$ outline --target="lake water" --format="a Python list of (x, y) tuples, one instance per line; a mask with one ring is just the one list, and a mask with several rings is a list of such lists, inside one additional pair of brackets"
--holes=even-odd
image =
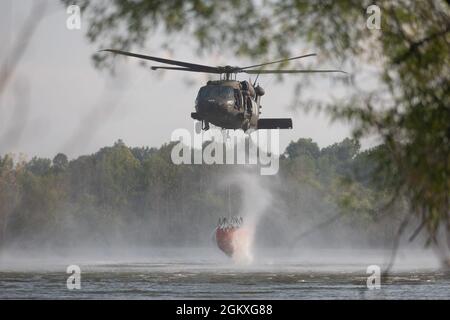
[[(252, 263), (236, 263), (217, 252), (203, 249), (168, 249), (166, 250), (150, 250), (130, 253), (125, 251), (109, 255), (106, 251), (100, 259), (92, 253), (86, 254), (67, 254), (60, 257), (31, 253), (27, 255), (8, 253), (0, 256), (0, 299), (7, 299), (450, 299), (450, 273), (440, 269), (436, 259), (430, 252), (404, 252), (399, 255), (396, 266), (390, 276), (382, 280), (380, 290), (369, 290), (366, 284), (368, 275), (365, 271), (369, 265), (377, 264), (382, 266), (387, 260), (388, 253), (374, 250), (314, 250), (306, 252), (282, 252), (278, 250), (269, 253), (259, 253)], [(66, 283), (68, 276), (65, 269), (72, 264), (78, 265), (81, 270), (81, 290), (68, 290)]]

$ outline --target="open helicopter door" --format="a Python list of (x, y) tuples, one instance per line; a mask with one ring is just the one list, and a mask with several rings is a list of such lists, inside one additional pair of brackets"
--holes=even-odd
[(257, 129), (292, 129), (293, 127), (292, 123), (292, 119), (288, 118), (261, 118), (263, 119), (259, 119), (257, 125)]

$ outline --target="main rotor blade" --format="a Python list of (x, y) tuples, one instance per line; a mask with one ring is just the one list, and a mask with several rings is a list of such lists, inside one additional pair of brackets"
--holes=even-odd
[(193, 72), (210, 73), (217, 73), (215, 72), (211, 72), (199, 70), (187, 68), (179, 67), (173, 67), (155, 66), (151, 66), (152, 71), (153, 70), (157, 70), (161, 69), (166, 70), (186, 71)]
[(175, 65), (191, 69), (197, 71), (201, 72), (216, 73), (220, 73), (219, 68), (204, 65), (188, 63), (186, 62), (156, 57), (139, 54), (118, 50), (111, 49), (99, 50), (102, 52), (110, 52), (116, 54), (124, 55), (138, 58), (148, 60), (154, 61), (167, 64)]
[(307, 73), (341, 73), (348, 74), (347, 72), (339, 70), (243, 70), (242, 72), (249, 74), (288, 74)]
[(272, 64), (280, 63), (297, 59), (313, 56), (316, 56), (315, 52), (311, 54), (308, 54), (300, 56), (288, 58), (270, 62), (260, 64), (256, 65), (248, 66), (240, 69), (242, 70), (258, 67), (264, 66)]

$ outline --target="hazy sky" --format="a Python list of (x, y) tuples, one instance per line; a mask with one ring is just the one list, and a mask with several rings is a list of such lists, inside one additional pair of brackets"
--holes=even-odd
[[(177, 128), (193, 129), (193, 120), (189, 117), (194, 108), (194, 101), (199, 87), (205, 84), (207, 76), (200, 74), (158, 73), (142, 67), (137, 59), (117, 57), (118, 71), (115, 77), (94, 68), (91, 61), (91, 54), (100, 48), (89, 43), (85, 37), (87, 24), (82, 20), (82, 30), (67, 30), (66, 25), (66, 8), (58, 1), (48, 1), (49, 6), (45, 17), (38, 27), (13, 77), (0, 100), (0, 153), (23, 153), (29, 157), (34, 155), (52, 157), (59, 152), (64, 152), (72, 158), (79, 155), (92, 153), (103, 146), (112, 144), (120, 138), (129, 146), (158, 146), (169, 141), (172, 131)], [(266, 75), (260, 78), (260, 83), (267, 92), (262, 101), (264, 117), (293, 117), (294, 129), (282, 131), (280, 135), (283, 149), (291, 140), (296, 140), (300, 137), (310, 137), (322, 147), (339, 141), (348, 136), (350, 131), (346, 124), (331, 124), (326, 116), (292, 110), (289, 106), (295, 98), (294, 93), (295, 76), (288, 76), (280, 84), (274, 76)], [(18, 39), (17, 35), (30, 12), (32, 1), (1, 0), (0, 5), (0, 63), (3, 64), (11, 49)], [(195, 55), (188, 38), (176, 45), (172, 55), (158, 47), (158, 40), (164, 34), (159, 34), (152, 39), (148, 39), (149, 45), (138, 52), (213, 65), (246, 65), (259, 62), (216, 54), (200, 57)], [(315, 85), (307, 95), (326, 99), (343, 93), (334, 89), (335, 83), (323, 76), (309, 75), (308, 79)], [(324, 64), (323, 68), (338, 67)], [(248, 79), (241, 75), (240, 80)]]

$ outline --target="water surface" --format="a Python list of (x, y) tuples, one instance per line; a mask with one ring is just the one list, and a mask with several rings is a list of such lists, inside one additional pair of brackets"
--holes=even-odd
[[(217, 253), (213, 253), (198, 249), (172, 249), (135, 254), (119, 254), (120, 258), (105, 255), (101, 260), (88, 255), (75, 258), (71, 256), (56, 258), (33, 256), (2, 255), (0, 262), (0, 299), (7, 299), (450, 299), (450, 273), (440, 269), (434, 258), (427, 253), (412, 253), (400, 255), (396, 267), (390, 276), (382, 280), (381, 290), (369, 290), (366, 285), (367, 277), (366, 270), (368, 265), (375, 264), (381, 265), (386, 262), (386, 254), (375, 251), (316, 250), (306, 253), (288, 255), (279, 251), (257, 257), (252, 263), (236, 263)], [(66, 284), (67, 276), (66, 269), (69, 264), (78, 264), (81, 269), (81, 290), (68, 290)]]

